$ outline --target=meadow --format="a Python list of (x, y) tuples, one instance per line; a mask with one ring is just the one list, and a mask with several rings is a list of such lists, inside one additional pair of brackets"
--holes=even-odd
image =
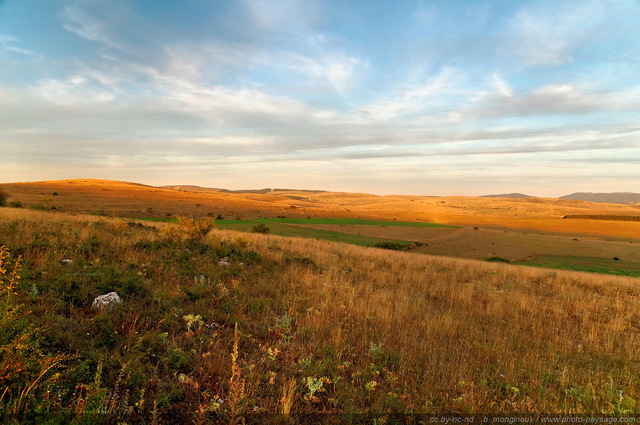
[[(636, 278), (534, 268), (379, 249), (326, 241), (215, 229), (212, 220), (183, 219), (175, 224), (2, 208), (0, 212), (0, 332), (1, 380), (0, 408), (5, 422), (60, 423), (260, 423), (312, 415), (313, 420), (355, 422), (367, 415), (383, 422), (401, 414), (540, 413), (629, 415), (640, 413), (640, 287)], [(90, 307), (95, 297), (115, 290), (124, 300), (111, 309), (97, 310)]]
[[(257, 224), (264, 224), (263, 231), (280, 236), (311, 238), (364, 246), (371, 246), (463, 258), (484, 259), (498, 257), (515, 264), (547, 268), (640, 277), (640, 254), (633, 240), (611, 240), (607, 238), (575, 238), (571, 235), (557, 235), (489, 229), (469, 228), (433, 223), (371, 220), (347, 218), (258, 218), (251, 220), (216, 220), (215, 228), (255, 233)], [(149, 218), (145, 220), (177, 223), (177, 218)]]

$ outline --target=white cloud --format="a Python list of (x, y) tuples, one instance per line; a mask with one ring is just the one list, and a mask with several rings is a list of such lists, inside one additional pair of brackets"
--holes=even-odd
[(187, 144), (218, 146), (238, 146), (261, 147), (272, 145), (277, 141), (275, 136), (254, 135), (252, 136), (234, 136), (212, 137), (184, 137), (176, 139), (176, 143)]
[(499, 93), (506, 97), (512, 97), (513, 95), (511, 90), (507, 84), (502, 77), (498, 74), (494, 73), (492, 76), (494, 84)]
[(573, 49), (589, 38), (591, 32), (600, 24), (606, 11), (603, 1), (591, 0), (589, 1), (561, 3), (556, 2), (528, 5), (516, 14), (510, 25), (510, 31), (513, 37), (510, 41), (510, 51), (521, 58), (529, 65), (555, 66), (573, 61)]
[(35, 94), (39, 97), (53, 103), (64, 105), (69, 105), (93, 103), (105, 103), (114, 100), (114, 94), (109, 90), (93, 85), (87, 84), (87, 78), (77, 75), (65, 80), (51, 79), (40, 79), (32, 88)]
[[(366, 68), (366, 63), (354, 57), (341, 52), (317, 52), (312, 55), (305, 55), (282, 52), (269, 52), (261, 58), (262, 65), (272, 67), (284, 69), (294, 72), (298, 78), (309, 79), (321, 84), (327, 84), (337, 91), (344, 92), (349, 90), (359, 69)], [(273, 56), (283, 58), (274, 63)]]

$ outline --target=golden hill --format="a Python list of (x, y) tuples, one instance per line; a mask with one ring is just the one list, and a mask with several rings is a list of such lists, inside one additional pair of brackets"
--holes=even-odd
[(633, 206), (547, 198), (495, 198), (452, 196), (442, 197), (412, 196), (379, 196), (370, 194), (287, 190), (276, 190), (266, 193), (239, 193), (188, 186), (181, 186), (171, 189), (117, 181), (88, 179), (67, 180), (0, 184), (14, 201), (19, 201), (29, 206), (46, 199), (59, 210), (69, 212), (97, 212), (132, 217), (169, 216), (179, 214), (192, 216), (255, 217), (261, 216), (268, 217), (282, 216), (293, 217), (352, 217), (434, 222), (448, 224), (514, 229), (525, 229), (547, 232), (633, 238), (640, 237), (640, 222), (575, 219), (567, 220), (562, 217), (573, 215), (595, 215), (640, 216), (640, 207)]

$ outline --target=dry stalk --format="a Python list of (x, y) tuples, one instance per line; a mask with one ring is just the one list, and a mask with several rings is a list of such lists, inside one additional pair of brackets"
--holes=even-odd
[(234, 340), (233, 349), (231, 357), (232, 362), (231, 371), (231, 376), (229, 382), (229, 394), (228, 399), (230, 411), (230, 424), (233, 425), (246, 422), (242, 416), (241, 417), (242, 409), (241, 404), (245, 397), (245, 381), (241, 376), (240, 369), (237, 362), (239, 353), (238, 348), (239, 341), (238, 326), (236, 321), (234, 331)]
[(282, 407), (282, 413), (285, 417), (289, 417), (295, 396), (296, 392), (296, 380), (292, 379), (283, 384), (281, 401)]

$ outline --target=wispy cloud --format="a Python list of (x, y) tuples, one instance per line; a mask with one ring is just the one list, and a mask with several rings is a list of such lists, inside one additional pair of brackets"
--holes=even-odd
[(4, 53), (12, 55), (17, 54), (23, 56), (33, 56), (34, 52), (30, 50), (23, 47), (20, 47), (20, 43), (18, 39), (14, 37), (6, 35), (0, 35), (0, 54)]
[(539, 87), (524, 93), (512, 93), (508, 90), (509, 96), (504, 93), (505, 88), (498, 88), (500, 94), (487, 93), (476, 99), (477, 104), (466, 110), (477, 116), (509, 117), (518, 116), (542, 116), (572, 114), (577, 115), (590, 114), (605, 111), (621, 111), (640, 110), (640, 101), (634, 94), (640, 93), (640, 87), (632, 87), (619, 91), (604, 91), (567, 84), (555, 84)]
[(385, 121), (425, 110), (441, 101), (440, 97), (451, 94), (460, 93), (460, 89), (466, 77), (462, 71), (450, 67), (446, 67), (436, 74), (427, 79), (426, 82), (403, 88), (395, 95), (380, 100), (374, 103), (363, 106), (358, 109), (358, 114), (362, 117), (376, 121)]
[(512, 52), (521, 57), (526, 63), (534, 65), (560, 65), (572, 61), (572, 49), (578, 44), (587, 39), (587, 34), (601, 21), (604, 7), (601, 2), (586, 1), (579, 3), (541, 3), (525, 6), (520, 12), (516, 14), (511, 23), (511, 31), (514, 37), (511, 43)]
[(498, 92), (504, 96), (509, 98), (513, 96), (512, 92), (508, 85), (507, 84), (499, 74), (494, 73), (492, 76), (493, 81), (496, 88)]
[(119, 49), (123, 49), (123, 45), (116, 41), (114, 36), (110, 32), (108, 24), (105, 20), (99, 18), (94, 15), (86, 13), (80, 8), (72, 6), (66, 6), (61, 16), (64, 29), (71, 32), (84, 39), (91, 41), (100, 43), (104, 45)]

